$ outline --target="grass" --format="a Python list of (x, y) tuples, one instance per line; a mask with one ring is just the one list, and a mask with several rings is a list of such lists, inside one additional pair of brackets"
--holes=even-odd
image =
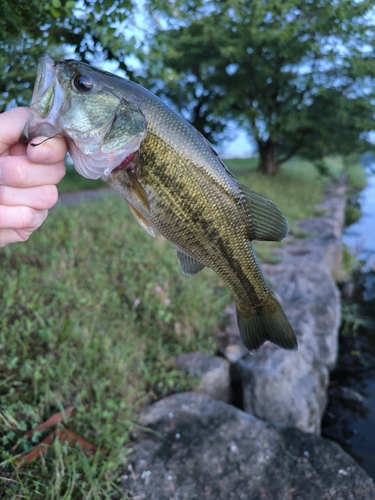
[(66, 163), (66, 174), (64, 178), (60, 181), (59, 186), (59, 193), (66, 193), (73, 192), (81, 190), (86, 190), (97, 189), (107, 185), (102, 181), (100, 179), (98, 180), (87, 179), (81, 176), (75, 171), (74, 166), (70, 163)]
[[(127, 451), (124, 445), (129, 440), (136, 407), (175, 391), (191, 387), (188, 377), (174, 369), (170, 361), (171, 355), (198, 350), (212, 352), (216, 349), (215, 336), (220, 324), (223, 307), (231, 300), (226, 287), (211, 271), (205, 270), (195, 278), (186, 279), (179, 271), (173, 246), (160, 237), (153, 241), (132, 218), (126, 205), (120, 198), (108, 197), (108, 199), (72, 208), (62, 207), (53, 212), (45, 224), (27, 243), (4, 248), (0, 254), (1, 275), (0, 362), (1, 381), (0, 386), (0, 434), (2, 441), (0, 462), (6, 462), (2, 476), (9, 480), (0, 485), (0, 498), (110, 498), (115, 490), (114, 478), (119, 477)], [(18, 470), (11, 464), (12, 446), (19, 441), (21, 452), (31, 448), (33, 443), (22, 438), (24, 431), (33, 427), (60, 409), (74, 404), (79, 412), (68, 422), (75, 430), (98, 446), (110, 451), (110, 455), (88, 459), (77, 449), (57, 444), (45, 459)]]
[[(0, 429), (0, 499), (117, 499), (118, 479), (126, 471), (126, 459), (133, 437), (137, 433), (136, 412), (142, 406), (171, 393), (191, 388), (193, 381), (185, 374), (176, 370), (170, 360), (173, 355), (197, 350), (214, 353), (217, 347), (215, 338), (222, 321), (222, 310), (231, 300), (228, 289), (214, 273), (206, 269), (193, 278), (186, 278), (180, 272), (172, 245), (159, 236), (152, 240), (133, 219), (124, 201), (116, 196), (74, 207), (60, 207), (52, 212), (44, 225), (24, 244), (13, 245), (0, 251), (1, 276), (0, 281)], [(240, 180), (266, 195), (279, 205), (294, 227), (296, 220), (316, 214), (315, 204), (321, 202), (325, 183), (310, 164), (300, 161), (288, 162), (277, 179), (266, 178), (254, 172), (254, 160), (249, 173), (240, 175)], [(45, 436), (39, 433), (34, 439), (25, 439), (24, 433), (63, 408), (74, 404), (78, 411), (66, 424), (95, 445), (108, 451), (89, 458), (79, 449), (56, 441), (47, 454), (24, 467), (15, 467), (12, 448), (17, 442), (20, 453), (29, 450)], [(228, 160), (230, 169), (243, 171), (249, 160)], [(263, 260), (272, 259), (272, 249), (263, 251)], [(72, 173), (71, 185), (78, 187)]]

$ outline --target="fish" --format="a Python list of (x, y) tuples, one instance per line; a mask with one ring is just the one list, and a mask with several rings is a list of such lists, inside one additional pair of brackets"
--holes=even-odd
[(68, 149), (77, 172), (86, 178), (103, 180), (125, 200), (138, 223), (152, 237), (157, 231), (174, 245), (181, 272), (191, 277), (206, 267), (212, 269), (229, 287), (235, 299), (237, 322), (241, 339), (247, 350), (254, 351), (267, 341), (287, 350), (297, 350), (296, 336), (277, 298), (265, 280), (252, 245), (253, 241), (281, 241), (287, 234), (289, 229), (287, 220), (275, 204), (263, 195), (240, 183), (230, 171), (208, 141), (190, 124), (150, 91), (131, 81), (75, 60), (55, 60), (45, 54), (39, 61), (35, 85), (30, 107), (32, 114), (24, 128), (23, 139), (29, 142), (39, 136), (52, 137), (60, 134), (67, 139)]

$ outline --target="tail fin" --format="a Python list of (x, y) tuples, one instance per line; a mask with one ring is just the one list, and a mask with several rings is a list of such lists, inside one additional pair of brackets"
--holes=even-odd
[(248, 317), (240, 313), (236, 306), (237, 320), (241, 338), (246, 348), (250, 350), (256, 350), (267, 340), (282, 348), (289, 350), (296, 350), (298, 346), (295, 334), (287, 319), (281, 306), (275, 297), (271, 295), (269, 298), (269, 307), (262, 308), (262, 314), (254, 314)]

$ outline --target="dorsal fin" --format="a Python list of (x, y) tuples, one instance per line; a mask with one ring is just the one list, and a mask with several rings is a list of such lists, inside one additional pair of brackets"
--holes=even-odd
[(240, 184), (239, 186), (246, 199), (247, 207), (249, 211), (251, 220), (251, 228), (249, 238), (250, 240), (267, 241), (280, 241), (288, 234), (289, 228), (287, 220), (276, 205), (271, 200), (248, 187)]

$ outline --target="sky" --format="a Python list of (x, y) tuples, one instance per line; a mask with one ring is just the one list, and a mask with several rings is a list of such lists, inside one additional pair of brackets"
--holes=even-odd
[(218, 152), (224, 158), (242, 158), (247, 157), (254, 156), (255, 152), (255, 147), (246, 131), (240, 128), (236, 128), (233, 132), (233, 138), (220, 144), (215, 145), (215, 148)]

